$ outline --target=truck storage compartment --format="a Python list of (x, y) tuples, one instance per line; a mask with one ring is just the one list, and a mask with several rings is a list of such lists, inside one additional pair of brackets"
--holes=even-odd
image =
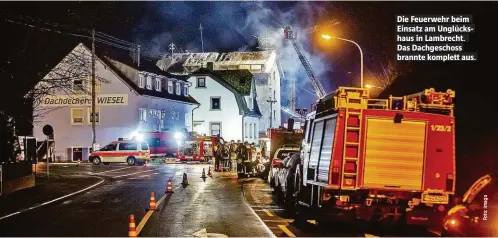
[(364, 179), (364, 188), (388, 188), (416, 191), (420, 191), (422, 187), (426, 132), (426, 122), (418, 121), (408, 121), (404, 120), (400, 123), (394, 123), (392, 118), (387, 119), (367, 118), (366, 125), (366, 133)]

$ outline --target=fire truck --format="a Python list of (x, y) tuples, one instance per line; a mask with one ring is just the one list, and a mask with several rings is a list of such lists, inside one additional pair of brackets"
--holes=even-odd
[(177, 158), (181, 161), (195, 161), (206, 162), (211, 161), (214, 156), (214, 147), (218, 142), (223, 144), (224, 142), (223, 138), (216, 136), (204, 136), (192, 135), (191, 137), (186, 139), (179, 147), (179, 150), (177, 154)]
[(299, 152), (301, 144), (304, 137), (304, 133), (299, 129), (292, 129), (293, 127), (292, 118), (288, 124), (288, 128), (268, 129), (267, 134), (269, 138), (269, 144), (267, 149), (269, 150), (269, 160), (268, 165), (265, 166), (266, 170), (263, 174), (262, 178), (267, 178), (270, 185), (274, 174), (278, 171), (283, 159), (290, 153)]
[(175, 134), (180, 132), (142, 132), (140, 133), (143, 137), (143, 140), (148, 142), (149, 146), (150, 146), (151, 158), (163, 158), (173, 156), (177, 153), (177, 148), (178, 146), (175, 138)]
[(451, 195), (455, 194), (455, 119), (453, 114), (455, 92), (449, 89), (445, 92), (437, 92), (432, 88), (419, 93), (402, 97), (391, 96), (387, 99), (369, 99), (369, 89), (363, 88), (339, 87), (339, 89), (319, 100), (308, 115), (305, 124), (305, 135), (299, 160), (289, 171), (288, 181), (285, 188), (278, 190), (283, 193), (285, 205), (296, 213), (296, 220), (314, 219), (320, 222), (355, 219), (371, 221), (382, 221), (386, 219), (404, 224), (427, 225), (441, 218), (448, 207)]

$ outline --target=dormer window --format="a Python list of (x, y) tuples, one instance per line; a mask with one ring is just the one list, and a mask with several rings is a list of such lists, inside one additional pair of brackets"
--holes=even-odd
[(187, 84), (185, 84), (184, 87), (184, 95), (187, 96), (189, 95), (189, 89), (187, 88), (189, 88)]
[(253, 99), (254, 98), (250, 97), (248, 99), (248, 106), (250, 110), (253, 110), (254, 105), (253, 104)]
[(168, 92), (169, 94), (173, 94), (173, 82), (170, 80), (168, 80)]
[(147, 89), (152, 90), (152, 76), (148, 75), (150, 76), (147, 76), (146, 87)]
[(176, 84), (176, 93), (177, 95), (181, 95), (181, 85), (178, 81)]
[(142, 74), (139, 74), (139, 78), (138, 83), (139, 88), (144, 88), (145, 84), (144, 77)]
[(161, 79), (159, 78), (157, 78), (156, 77), (155, 82), (156, 91), (160, 92), (161, 90)]

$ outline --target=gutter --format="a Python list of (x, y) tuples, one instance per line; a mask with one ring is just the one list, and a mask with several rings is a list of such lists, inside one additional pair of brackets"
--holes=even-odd
[(191, 126), (192, 130), (191, 130), (193, 133), (194, 129), (194, 110), (199, 108), (200, 106), (200, 104), (198, 104), (197, 107), (193, 108), (191, 114), (191, 119), (192, 117), (191, 121), (192, 125)]

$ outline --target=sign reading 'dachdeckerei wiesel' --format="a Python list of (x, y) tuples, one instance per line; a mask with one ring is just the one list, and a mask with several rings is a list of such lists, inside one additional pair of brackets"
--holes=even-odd
[[(88, 106), (92, 104), (91, 96), (87, 95), (53, 95), (51, 96), (47, 96), (43, 98), (42, 97), (41, 106), (48, 107), (71, 106)], [(128, 105), (128, 94), (101, 94), (96, 96), (96, 101), (97, 101), (96, 105), (101, 106), (124, 106)]]

